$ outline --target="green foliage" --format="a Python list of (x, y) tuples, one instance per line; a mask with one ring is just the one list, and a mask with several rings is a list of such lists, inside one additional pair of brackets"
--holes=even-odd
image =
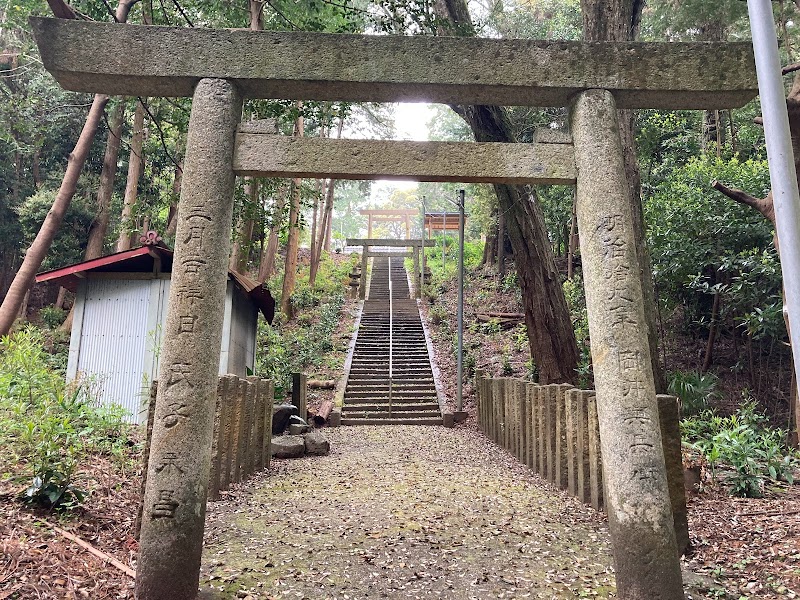
[(795, 452), (785, 446), (786, 433), (783, 429), (772, 428), (767, 425), (767, 417), (757, 410), (755, 402), (746, 401), (735, 414), (725, 418), (708, 409), (693, 417), (681, 420), (681, 428), (684, 439), (704, 456), (710, 465), (713, 481), (717, 476), (719, 465), (727, 465), (734, 470), (722, 480), (729, 486), (733, 495), (744, 497), (761, 497), (766, 482), (783, 480), (793, 484), (793, 473), (800, 463)]
[(67, 311), (53, 306), (48, 306), (41, 309), (39, 313), (39, 316), (43, 324), (50, 329), (54, 329), (60, 326), (64, 321), (67, 315)]
[(785, 335), (781, 313), (781, 279), (777, 254), (772, 244), (772, 227), (759, 213), (726, 198), (709, 188), (711, 180), (719, 179), (731, 186), (741, 188), (756, 196), (765, 196), (769, 188), (769, 175), (766, 161), (756, 160), (738, 161), (705, 157), (690, 160), (659, 185), (645, 206), (654, 276), (661, 296), (669, 305), (683, 305), (686, 323), (707, 323), (710, 316), (712, 294), (721, 294), (721, 320), (733, 315), (744, 330), (754, 339), (768, 337), (780, 339)]
[(588, 321), (588, 316), (583, 286), (578, 279), (564, 281), (563, 286), (565, 296), (567, 303), (580, 356), (577, 369), (579, 380), (579, 387), (587, 388), (592, 385), (593, 378), (591, 364), (591, 358)]
[(681, 403), (681, 412), (684, 417), (695, 415), (707, 410), (710, 406), (710, 402), (720, 396), (717, 387), (719, 379), (714, 373), (683, 372), (678, 371), (669, 375), (668, 389), (669, 393), (678, 397)]
[(122, 421), (123, 411), (119, 408), (97, 408), (90, 382), (65, 385), (62, 375), (48, 368), (42, 334), (32, 326), (9, 336), (3, 337), (0, 343), (0, 444), (4, 449), (2, 469), (14, 472), (20, 463), (30, 484), (22, 495), (24, 501), (58, 509), (70, 509), (85, 499), (85, 492), (74, 484), (75, 472), (90, 453), (100, 453), (124, 460), (124, 451), (128, 444), (127, 427)]
[[(324, 252), (314, 286), (309, 286), (306, 272), (298, 281), (295, 292), (292, 296), (293, 307), (299, 312), (293, 322), (284, 323), (279, 313), (272, 325), (259, 319), (257, 338), (256, 373), (260, 376), (272, 379), (275, 383), (277, 398), (291, 390), (291, 373), (306, 371), (310, 367), (323, 365), (327, 354), (334, 349), (332, 336), (339, 323), (341, 310), (344, 303), (345, 282), (349, 280), (347, 274), (354, 266), (353, 262), (342, 262), (339, 266)], [(271, 279), (270, 288), (276, 287), (276, 281)]]
[(510, 376), (514, 373), (513, 367), (511, 361), (511, 355), (509, 349), (505, 348), (502, 354), (501, 359), (501, 372), (503, 376)]
[[(74, 197), (65, 215), (63, 222), (43, 263), (41, 269), (46, 270), (55, 268), (82, 260), (85, 246), (86, 234), (94, 217), (94, 213), (90, 204), (84, 199), (80, 197)], [(30, 245), (38, 232), (55, 199), (56, 192), (52, 190), (41, 190), (28, 198), (18, 207), (17, 212), (22, 229), (26, 245)]]

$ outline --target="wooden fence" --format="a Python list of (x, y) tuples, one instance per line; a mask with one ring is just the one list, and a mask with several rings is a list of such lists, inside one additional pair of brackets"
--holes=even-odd
[[(478, 423), (484, 433), (541, 476), (598, 510), (604, 509), (603, 469), (595, 391), (577, 389), (569, 385), (539, 385), (513, 378), (487, 378), (477, 373)], [(681, 455), (678, 400), (675, 396), (658, 395), (661, 431), (667, 469), (667, 476), (679, 550), (683, 551), (688, 543), (688, 530)]]
[[(224, 375), (219, 378), (216, 401), (211, 467), (208, 490), (208, 500), (219, 500), (220, 491), (228, 490), (231, 483), (240, 482), (256, 471), (269, 467), (271, 455), (271, 437), (274, 394), (273, 381), (254, 377), (240, 378), (234, 375)], [(147, 437), (144, 455), (144, 480), (146, 478), (157, 388), (157, 382), (152, 382), (148, 418)], [(142, 491), (146, 484), (143, 480)]]

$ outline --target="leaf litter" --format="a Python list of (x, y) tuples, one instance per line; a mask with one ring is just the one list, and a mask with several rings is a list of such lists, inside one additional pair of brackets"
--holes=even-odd
[(209, 505), (202, 575), (203, 587), (216, 598), (539, 598), (612, 597), (614, 586), (607, 532), (603, 518), (539, 478), (474, 430), (411, 426), (328, 428), (332, 449), (330, 456), (277, 461), (268, 474), (229, 495), (224, 501)]

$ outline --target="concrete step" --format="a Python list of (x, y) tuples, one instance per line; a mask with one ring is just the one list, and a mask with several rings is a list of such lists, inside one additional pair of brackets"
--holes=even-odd
[(364, 418), (345, 418), (344, 415), (340, 423), (344, 426), (375, 425), (443, 425), (442, 418), (373, 418), (366, 419)]
[[(418, 403), (416, 402), (403, 402), (393, 403), (393, 407), (399, 410), (412, 411), (412, 410), (427, 411), (440, 411), (439, 403), (433, 402)], [(356, 411), (382, 411), (387, 409), (388, 403), (380, 402), (375, 402), (371, 403), (354, 403), (352, 404), (346, 403), (342, 408), (347, 411), (353, 410)]]

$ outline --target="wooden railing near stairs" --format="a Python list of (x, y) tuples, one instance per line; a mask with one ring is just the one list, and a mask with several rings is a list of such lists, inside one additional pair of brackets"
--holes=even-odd
[[(595, 392), (591, 390), (580, 390), (570, 385), (540, 385), (513, 378), (487, 378), (479, 371), (476, 377), (479, 427), (488, 437), (511, 453), (539, 475), (597, 510), (604, 510), (603, 467)], [(671, 501), (679, 552), (688, 546), (688, 529), (681, 452), (678, 399), (674, 396), (658, 395), (659, 413)]]

